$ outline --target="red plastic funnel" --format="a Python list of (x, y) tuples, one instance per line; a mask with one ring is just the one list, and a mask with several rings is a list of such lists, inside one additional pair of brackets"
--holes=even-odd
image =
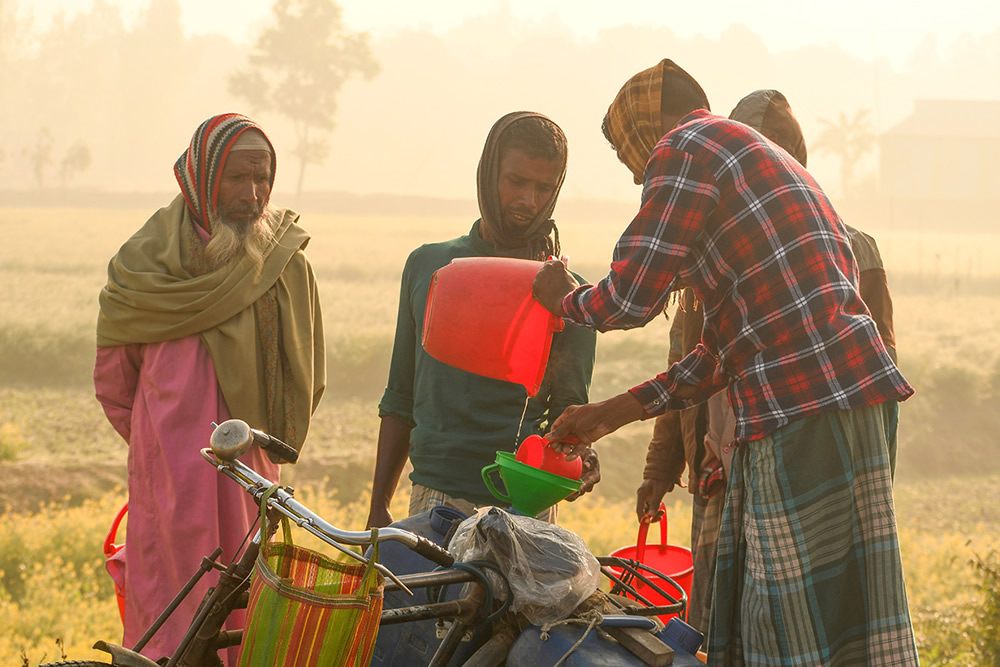
[(563, 324), (531, 296), (532, 283), (542, 263), (537, 261), (497, 257), (456, 258), (432, 276), (425, 313), (421, 343), (428, 354), (439, 361), (472, 373), (524, 385), (529, 396), (535, 396), (540, 389), (548, 359), (553, 333), (563, 328)]

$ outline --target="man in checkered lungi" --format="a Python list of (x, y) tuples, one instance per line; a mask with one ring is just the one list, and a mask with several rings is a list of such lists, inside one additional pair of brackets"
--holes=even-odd
[(687, 286), (703, 306), (705, 323), (700, 344), (687, 356), (656, 377), (606, 401), (566, 409), (547, 435), (553, 441), (576, 435), (579, 446), (559, 445), (565, 452), (585, 447), (624, 424), (695, 405), (725, 388), (736, 417), (735, 444), (720, 532), (710, 632), (710, 665), (914, 665), (917, 658), (903, 581), (892, 496), (892, 464), (899, 402), (914, 393), (895, 365), (858, 291), (858, 270), (846, 228), (818, 183), (791, 155), (748, 126), (709, 113), (706, 95), (694, 79), (668, 59), (632, 77), (619, 92), (604, 118), (604, 134), (643, 189), (641, 208), (616, 245), (609, 275), (595, 285), (579, 286), (558, 262), (546, 262), (535, 280), (535, 297), (556, 315), (600, 331), (640, 327), (660, 315), (674, 290)]

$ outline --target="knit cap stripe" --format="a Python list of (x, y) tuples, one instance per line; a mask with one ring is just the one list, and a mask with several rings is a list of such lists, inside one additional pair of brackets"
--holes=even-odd
[[(247, 129), (254, 128), (267, 138), (259, 126), (247, 117), (239, 114), (231, 113), (213, 117), (203, 122), (195, 132), (188, 148), (176, 161), (174, 168), (176, 178), (194, 219), (205, 228), (210, 229), (208, 216), (217, 205), (221, 171), (230, 151), (238, 136)], [(272, 184), (274, 173), (274, 159), (272, 150)]]

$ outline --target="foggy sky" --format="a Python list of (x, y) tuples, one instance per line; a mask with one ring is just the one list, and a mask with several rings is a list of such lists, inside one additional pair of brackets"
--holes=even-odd
[[(372, 47), (382, 71), (372, 82), (351, 81), (340, 96), (331, 156), (325, 165), (308, 167), (305, 189), (474, 198), (475, 169), (488, 128), (500, 115), (519, 108), (545, 112), (565, 129), (570, 144), (570, 164), (562, 196), (634, 201), (639, 191), (600, 135), (600, 120), (621, 84), (634, 73), (670, 56), (702, 83), (717, 113), (728, 114), (740, 97), (756, 88), (777, 88), (787, 95), (810, 142), (822, 128), (820, 121), (870, 108), (874, 130), (884, 131), (911, 113), (915, 98), (1000, 99), (1000, 29), (949, 41), (928, 35), (910, 40), (918, 45), (907, 54), (865, 59), (831, 41), (808, 43), (808, 31), (801, 25), (790, 42), (772, 43), (759, 35), (774, 34), (773, 26), (759, 32), (738, 24), (706, 36), (675, 27), (616, 27), (582, 35), (556, 14), (524, 19), (519, 1), (440, 30), (395, 28), (373, 34)], [(270, 134), (280, 156), (276, 192), (294, 188), (293, 136), (290, 125), (277, 115), (252, 108), (226, 91), (227, 74), (246, 65), (249, 46), (223, 36), (190, 34), (170, 12), (171, 0), (153, 2), (162, 14), (152, 21), (140, 11), (122, 17), (115, 4), (102, 3), (67, 20), (60, 40), (39, 18), (33, 41), (0, 77), (0, 91), (10, 103), (0, 106), (0, 178), (7, 189), (36, 185), (24, 159), (43, 127), (51, 133), (55, 163), (75, 141), (88, 143), (94, 163), (70, 185), (115, 190), (173, 191), (171, 168), (198, 123), (214, 113), (239, 110), (257, 119)], [(833, 157), (810, 152), (810, 167), (824, 186), (836, 194), (838, 167)], [(874, 153), (858, 167), (860, 179), (874, 179)], [(82, 25), (77, 43), (64, 35), (75, 23)], [(264, 21), (255, 9), (250, 21)]]

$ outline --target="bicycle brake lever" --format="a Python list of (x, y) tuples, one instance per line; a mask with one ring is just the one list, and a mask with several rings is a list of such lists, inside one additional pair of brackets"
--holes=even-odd
[(413, 547), (413, 551), (437, 564), (445, 567), (449, 567), (454, 564), (455, 560), (454, 556), (445, 549), (424, 537), (417, 535), (417, 544)]

